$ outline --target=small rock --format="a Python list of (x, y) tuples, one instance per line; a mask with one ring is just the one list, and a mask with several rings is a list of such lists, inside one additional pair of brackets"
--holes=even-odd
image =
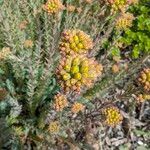
[(143, 145), (143, 142), (141, 141), (136, 142), (140, 145)]

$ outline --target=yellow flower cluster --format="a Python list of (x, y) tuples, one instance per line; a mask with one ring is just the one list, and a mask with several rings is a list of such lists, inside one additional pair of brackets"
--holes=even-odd
[(73, 113), (78, 113), (80, 111), (84, 111), (82, 110), (86, 107), (82, 104), (77, 102), (75, 102), (72, 107), (71, 110)]
[(121, 122), (123, 118), (121, 114), (118, 109), (119, 108), (117, 108), (113, 106), (111, 107), (104, 108), (102, 111), (103, 116), (104, 114), (105, 119), (104, 123), (109, 126), (113, 127), (121, 123)]
[(124, 11), (127, 6), (133, 4), (137, 3), (139, 1), (137, 0), (106, 0), (106, 3), (111, 6), (111, 7), (114, 12), (120, 10), (120, 11)]
[(124, 30), (132, 26), (132, 23), (134, 19), (134, 16), (130, 13), (123, 13), (116, 21), (116, 29), (119, 30)]
[(57, 94), (56, 96), (55, 94), (54, 101), (55, 99), (54, 107), (56, 111), (61, 111), (66, 107), (68, 106), (68, 102), (66, 96), (62, 94)]
[(91, 49), (92, 49), (93, 45), (92, 39), (90, 38), (91, 37), (82, 31), (80, 30), (67, 30), (63, 32), (60, 44), (60, 50), (62, 54), (70, 54), (77, 53), (81, 54), (89, 52), (87, 51)]
[(10, 56), (11, 52), (9, 47), (4, 47), (0, 52), (0, 60), (5, 59), (9, 56)]
[(75, 55), (75, 54), (71, 56), (66, 56), (66, 58), (62, 59), (59, 66), (58, 67), (56, 71), (59, 82), (62, 87), (65, 91), (69, 91), (71, 90), (75, 91), (80, 92), (80, 91), (83, 86), (87, 87), (91, 87), (98, 77), (99, 76), (100, 76), (103, 69), (102, 65), (101, 64), (97, 64), (99, 63), (93, 59), (90, 59), (84, 56)]
[(145, 68), (141, 73), (139, 79), (138, 79), (140, 83), (142, 83), (144, 87), (145, 90), (150, 91), (150, 68)]
[(50, 14), (53, 14), (57, 13), (63, 9), (64, 7), (60, 0), (48, 0), (44, 6), (43, 4), (43, 9)]
[(54, 133), (59, 132), (60, 128), (60, 125), (58, 121), (55, 121), (50, 123), (48, 128), (49, 132)]
[(145, 101), (146, 100), (150, 100), (150, 94), (139, 94), (136, 98), (138, 103), (141, 103)]

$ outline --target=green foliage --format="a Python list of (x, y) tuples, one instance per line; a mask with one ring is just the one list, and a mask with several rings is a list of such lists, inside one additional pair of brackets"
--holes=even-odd
[(129, 47), (126, 48), (131, 50), (131, 54), (133, 58), (138, 58), (141, 56), (139, 55), (149, 54), (150, 52), (150, 16), (150, 8), (149, 1), (145, 0), (141, 0), (137, 5), (131, 7), (130, 12), (134, 13), (135, 19), (133, 23), (133, 27), (125, 31), (125, 32), (121, 38), (120, 41), (124, 43), (127, 46), (131, 46)]
[(120, 56), (120, 49), (116, 47), (113, 47), (111, 50), (112, 57), (113, 56)]

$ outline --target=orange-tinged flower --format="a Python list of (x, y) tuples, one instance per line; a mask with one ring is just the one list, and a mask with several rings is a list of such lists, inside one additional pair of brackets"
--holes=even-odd
[(92, 59), (88, 59), (87, 57), (80, 55), (74, 55), (70, 56), (66, 56), (66, 58), (61, 60), (56, 72), (57, 73), (57, 77), (60, 84), (65, 91), (72, 90), (78, 92), (80, 92), (81, 88), (84, 87), (91, 87), (97, 79), (100, 76), (103, 69), (102, 65), (100, 64), (98, 64), (98, 62)]
[(111, 107), (107, 107), (102, 110), (102, 114), (104, 115), (105, 119), (104, 124), (108, 125), (109, 126), (113, 127), (121, 123), (123, 118), (118, 108), (113, 106), (109, 106)]
[(138, 79), (141, 84), (143, 85), (145, 90), (150, 91), (150, 68), (145, 68), (141, 73), (139, 79)]
[(130, 4), (136, 4), (140, 1), (138, 0), (128, 0), (126, 1)]
[(150, 100), (150, 94), (139, 94), (136, 98), (138, 103), (142, 103), (146, 101), (144, 100)]
[(65, 95), (61, 94), (57, 94), (57, 96), (56, 94), (54, 98), (55, 100), (54, 107), (56, 110), (57, 111), (61, 111), (66, 107), (68, 106), (68, 101)]
[(32, 48), (33, 46), (33, 41), (28, 39), (29, 40), (25, 40), (24, 45), (24, 47), (28, 48)]
[(78, 113), (79, 111), (83, 111), (85, 107), (83, 104), (76, 102), (75, 102), (72, 107), (71, 110), (73, 113)]
[(80, 30), (67, 30), (63, 32), (60, 44), (60, 50), (62, 54), (67, 55), (65, 54), (79, 53), (81, 54), (89, 52), (87, 51), (91, 49), (92, 49), (93, 45), (92, 39), (90, 38), (91, 37), (82, 31)]
[(19, 28), (19, 29), (24, 30), (27, 26), (28, 22), (29, 21), (25, 20), (21, 22), (20, 21)]
[(78, 6), (77, 11), (79, 14), (82, 12), (82, 8), (80, 7), (79, 8)]
[(123, 13), (116, 21), (116, 26), (117, 30), (124, 30), (132, 26), (132, 21), (133, 23), (134, 18), (133, 14), (129, 13)]
[(92, 4), (93, 0), (85, 0), (85, 2), (90, 4), (91, 2)]
[(119, 66), (116, 64), (115, 63), (112, 67), (112, 72), (114, 73), (118, 73), (119, 71)]
[(3, 50), (0, 51), (0, 60), (3, 60), (7, 58), (11, 55), (11, 52), (9, 47), (5, 47), (1, 49)]
[(76, 8), (74, 7), (76, 6), (71, 5), (67, 5), (67, 8), (66, 8), (68, 12), (74, 12)]
[(8, 93), (6, 90), (7, 89), (1, 88), (0, 89), (0, 100), (4, 100), (6, 97)]
[(52, 121), (49, 125), (48, 129), (50, 133), (55, 133), (59, 132), (60, 128), (60, 125), (58, 121), (54, 121), (53, 123)]
[(43, 9), (50, 14), (54, 14), (59, 12), (64, 9), (64, 7), (61, 1), (59, 0), (48, 0), (44, 6), (43, 4)]

